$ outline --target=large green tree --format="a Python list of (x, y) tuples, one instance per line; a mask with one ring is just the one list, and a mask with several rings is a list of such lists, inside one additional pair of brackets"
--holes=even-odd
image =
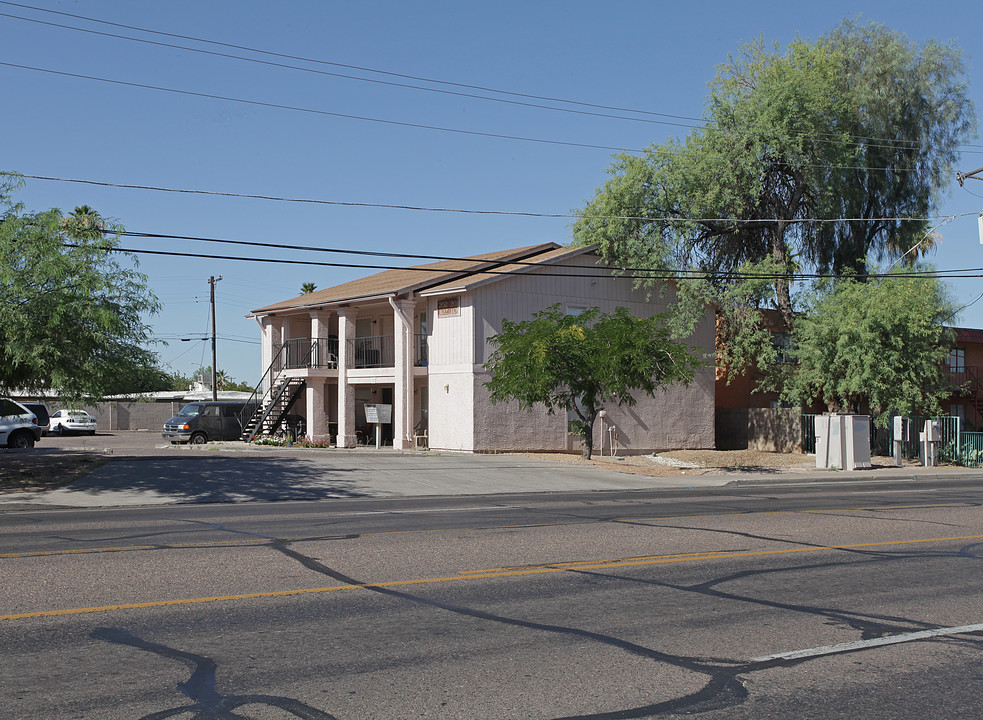
[(642, 392), (652, 397), (656, 390), (673, 383), (689, 384), (702, 361), (692, 349), (672, 339), (661, 315), (644, 319), (633, 316), (626, 308), (617, 308), (614, 313), (600, 314), (596, 307), (575, 316), (565, 314), (555, 305), (533, 315), (533, 319), (518, 322), (503, 320), (502, 332), (489, 339), (495, 348), (484, 368), (493, 376), (486, 384), (493, 402), (515, 401), (525, 410), (542, 403), (552, 415), (557, 409), (574, 412), (578, 419), (576, 428), (583, 440), (583, 458), (590, 459), (593, 449), (593, 427), (598, 413), (607, 402), (631, 406), (636, 403), (635, 392)]
[(939, 280), (892, 274), (860, 282), (850, 279), (823, 282), (810, 294), (793, 334), (795, 363), (774, 367), (786, 374), (779, 383), (784, 399), (800, 405), (822, 402), (832, 411), (853, 412), (869, 409), (878, 425), (887, 427), (892, 411), (905, 415), (918, 414), (935, 415), (941, 411), (939, 401), (952, 393), (952, 388), (944, 371), (944, 365), (952, 340), (952, 331), (944, 325), (952, 317), (953, 309)]
[(657, 269), (686, 277), (694, 269), (709, 278), (699, 293), (683, 291), (682, 300), (727, 304), (726, 295), (745, 279), (735, 272), (765, 273), (772, 279), (768, 298), (752, 292), (755, 302), (778, 309), (789, 327), (795, 323), (794, 275), (802, 269), (863, 275), (871, 259), (903, 256), (911, 262), (932, 243), (924, 217), (932, 212), (951, 172), (958, 146), (975, 134), (975, 113), (967, 95), (960, 50), (934, 41), (919, 47), (881, 25), (845, 22), (817, 42), (797, 40), (782, 50), (758, 41), (744, 47), (719, 68), (709, 87), (704, 124), (684, 138), (649, 147), (642, 156), (619, 154), (609, 170), (611, 177), (585, 206), (573, 228), (576, 243), (597, 243), (607, 262), (620, 267)]
[(69, 399), (100, 398), (106, 395), (167, 387), (166, 373), (160, 370), (156, 354), (147, 348), (151, 331), (144, 318), (160, 310), (158, 301), (148, 287), (146, 277), (132, 269), (136, 259), (117, 250), (119, 226), (83, 205), (67, 216), (55, 209), (30, 214), (11, 198), (19, 183), (17, 176), (0, 175), (0, 374), (0, 390), (54, 391)]

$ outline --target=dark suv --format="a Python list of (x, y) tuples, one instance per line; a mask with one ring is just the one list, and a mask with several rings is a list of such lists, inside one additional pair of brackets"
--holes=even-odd
[(38, 423), (42, 436), (47, 435), (50, 425), (50, 417), (47, 407), (42, 403), (25, 402), (21, 404), (36, 415)]
[(163, 439), (174, 443), (202, 444), (214, 440), (238, 440), (242, 432), (242, 421), (248, 421), (257, 408), (257, 404), (240, 401), (198, 401), (186, 404), (176, 416), (166, 421), (162, 433)]

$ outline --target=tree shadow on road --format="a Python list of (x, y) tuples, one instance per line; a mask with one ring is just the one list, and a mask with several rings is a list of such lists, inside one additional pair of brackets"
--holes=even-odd
[(113, 460), (56, 492), (64, 495), (85, 496), (90, 499), (122, 493), (147, 495), (147, 500), (166, 498), (173, 502), (232, 502), (367, 497), (367, 488), (352, 476), (353, 469), (300, 458), (269, 457), (255, 458), (229, 457), (155, 458)]

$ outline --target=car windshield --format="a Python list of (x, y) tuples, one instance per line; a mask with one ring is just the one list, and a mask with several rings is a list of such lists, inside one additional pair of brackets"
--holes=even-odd
[(184, 406), (178, 414), (182, 416), (187, 416), (194, 417), (198, 415), (203, 411), (204, 407), (202, 404), (191, 403)]

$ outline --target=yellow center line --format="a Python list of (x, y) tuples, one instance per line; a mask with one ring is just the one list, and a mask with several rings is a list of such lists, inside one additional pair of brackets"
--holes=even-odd
[[(353, 533), (360, 538), (377, 536), (415, 534), (459, 532), (542, 527), (552, 527), (613, 522), (652, 522), (669, 520), (736, 517), (744, 517), (811, 514), (935, 508), (975, 507), (967, 503), (956, 503), (904, 505), (854, 508), (722, 513), (694, 515), (592, 520), (586, 519), (564, 522), (478, 526), (474, 528), (437, 528), (413, 530), (363, 532)], [(187, 543), (164, 543), (156, 545), (143, 545), (98, 547), (43, 551), (43, 550), (8, 553), (0, 553), (0, 559), (8, 559), (139, 551), (183, 549), (216, 548), (242, 546), (260, 546), (272, 543), (273, 539), (252, 538), (233, 540), (217, 540)], [(305, 536), (276, 539), (286, 543), (341, 539), (346, 535), (333, 536)]]
[(789, 548), (772, 550), (733, 552), (714, 551), (703, 553), (589, 561), (513, 569), (493, 569), (466, 571), (454, 576), (403, 580), (352, 585), (343, 585), (181, 599), (165, 600), (68, 609), (39, 611), (0, 615), (0, 621), (62, 616), (114, 611), (190, 605), (217, 602), (281, 597), (363, 589), (379, 589), (429, 584), (527, 576), (568, 572), (572, 570), (597, 570), (726, 558), (728, 559), (868, 548), (983, 539), (983, 535), (887, 541), (855, 544)]

